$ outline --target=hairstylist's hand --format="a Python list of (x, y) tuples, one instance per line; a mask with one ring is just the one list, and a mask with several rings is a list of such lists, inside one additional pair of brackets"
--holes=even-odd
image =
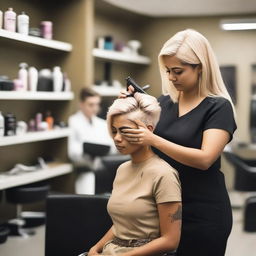
[(122, 134), (127, 141), (132, 144), (145, 145), (152, 145), (153, 136), (154, 136), (153, 132), (149, 130), (145, 124), (141, 121), (137, 119), (136, 120), (132, 120), (138, 127), (137, 129), (133, 129), (127, 128), (129, 129), (122, 129)]
[(118, 98), (125, 98), (130, 95), (134, 93), (134, 89), (132, 85), (131, 84), (128, 88), (128, 90), (122, 90), (119, 95)]

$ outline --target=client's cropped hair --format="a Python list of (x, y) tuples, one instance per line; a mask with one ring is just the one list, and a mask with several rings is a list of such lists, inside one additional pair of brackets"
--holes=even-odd
[(161, 108), (156, 98), (152, 96), (145, 94), (136, 92), (133, 97), (128, 97), (121, 99), (116, 99), (113, 103), (109, 108), (107, 115), (107, 120), (108, 128), (110, 135), (112, 135), (111, 130), (112, 121), (113, 117), (118, 115), (129, 114), (129, 119), (133, 120), (138, 119), (145, 123), (145, 125), (151, 125), (154, 129), (159, 120), (160, 116)]

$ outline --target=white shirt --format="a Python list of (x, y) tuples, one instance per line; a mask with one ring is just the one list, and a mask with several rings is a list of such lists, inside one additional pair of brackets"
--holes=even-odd
[(71, 129), (71, 134), (68, 140), (68, 154), (70, 159), (76, 163), (81, 163), (88, 164), (89, 159), (87, 155), (87, 158), (83, 153), (83, 143), (86, 142), (100, 144), (107, 145), (111, 146), (111, 153), (115, 153), (117, 152), (112, 139), (108, 133), (107, 124), (105, 120), (100, 118), (96, 116), (92, 118), (92, 122), (91, 123), (87, 117), (81, 112), (83, 111), (79, 111), (70, 117), (68, 122)]

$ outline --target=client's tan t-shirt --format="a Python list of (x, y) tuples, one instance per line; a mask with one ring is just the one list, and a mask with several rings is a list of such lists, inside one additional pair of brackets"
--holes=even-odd
[(115, 236), (122, 239), (128, 239), (156, 238), (160, 236), (159, 219), (157, 207), (158, 203), (181, 201), (181, 189), (177, 171), (166, 162), (156, 155), (141, 163), (135, 164), (130, 161), (123, 163), (118, 169), (113, 185), (112, 195), (111, 196), (108, 203), (108, 211), (112, 219), (114, 228), (113, 231)]

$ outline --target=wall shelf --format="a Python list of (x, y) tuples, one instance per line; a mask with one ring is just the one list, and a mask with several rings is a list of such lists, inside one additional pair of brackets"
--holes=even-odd
[(0, 140), (0, 146), (7, 146), (19, 144), (34, 142), (41, 141), (56, 139), (61, 138), (68, 137), (70, 133), (70, 128), (59, 128), (61, 129), (57, 129), (48, 131), (29, 132), (21, 135), (9, 136), (2, 137)]
[(116, 88), (112, 86), (102, 85), (94, 85), (93, 84), (92, 89), (102, 96), (117, 96), (119, 95), (121, 90), (123, 89), (121, 88)]
[(15, 32), (11, 32), (3, 29), (0, 29), (0, 38), (3, 38), (26, 43), (34, 45), (40, 46), (57, 50), (61, 51), (70, 52), (72, 51), (72, 45), (68, 43), (59, 41), (46, 39), (32, 36), (28, 36), (20, 34)]
[(28, 172), (20, 174), (14, 175), (6, 175), (3, 173), (0, 174), (0, 190), (27, 184), (44, 180), (62, 175), (64, 175), (72, 172), (72, 165), (68, 163), (49, 163), (51, 164), (47, 164), (48, 168), (39, 170), (38, 171)]
[(72, 92), (40, 92), (22, 91), (0, 91), (0, 99), (5, 100), (72, 100), (74, 97), (74, 93)]
[(102, 49), (94, 48), (92, 53), (94, 57), (113, 61), (117, 61), (129, 63), (141, 64), (145, 65), (149, 65), (151, 62), (150, 58), (145, 56), (132, 54), (119, 52), (110, 50), (106, 50)]

